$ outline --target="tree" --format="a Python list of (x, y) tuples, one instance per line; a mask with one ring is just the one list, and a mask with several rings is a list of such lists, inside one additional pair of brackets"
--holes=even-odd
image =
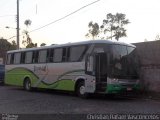
[(47, 44), (43, 43), (39, 46), (45, 46)]
[(25, 36), (23, 36), (24, 41), (23, 39), (22, 44), (25, 44), (23, 45), (27, 44), (26, 47), (27, 45), (32, 43), (32, 39), (30, 38), (29, 33), (27, 30), (24, 30), (23, 33)]
[[(5, 39), (4, 38), (0, 38), (0, 51), (5, 51), (12, 50), (16, 49), (16, 42), (15, 44), (12, 40), (12, 44)], [(14, 44), (13, 45), (13, 43), (14, 43)]]
[(24, 36), (23, 37), (24, 41), (23, 39), (22, 44), (24, 44), (26, 47), (27, 48), (37, 47), (37, 43), (33, 43), (28, 31), (29, 30), (27, 30), (30, 25), (31, 25), (32, 21), (28, 19), (24, 21), (24, 23), (26, 26), (26, 30), (23, 31)]
[(112, 38), (115, 38), (118, 42), (119, 38), (128, 36), (127, 35), (126, 32), (126, 29), (123, 27), (126, 25), (129, 23), (130, 23), (128, 19), (126, 19), (126, 15), (121, 13), (117, 13), (114, 15), (110, 13), (108, 15), (107, 13), (106, 19), (103, 20), (103, 24), (102, 24), (101, 28), (105, 35), (107, 31), (108, 33), (109, 31), (110, 35), (106, 37), (109, 38), (112, 40)]
[(29, 27), (31, 25), (32, 21), (29, 19), (28, 19), (24, 21), (24, 24), (27, 26), (25, 27)]
[(121, 13), (117, 13), (114, 15), (110, 13), (109, 12), (106, 16), (106, 19), (104, 19), (101, 26), (99, 27), (98, 23), (93, 24), (93, 22), (90, 22), (88, 26), (89, 28), (89, 33), (87, 33), (87, 35), (90, 34), (94, 37), (93, 38), (96, 36), (101, 36), (101, 39), (111, 39), (112, 41), (112, 38), (115, 38), (118, 42), (119, 38), (124, 37), (126, 37), (127, 36), (126, 31), (127, 31), (124, 26), (128, 24), (129, 23), (130, 23), (128, 19), (126, 19), (126, 15)]
[[(0, 38), (0, 58), (3, 58), (4, 62), (6, 57), (6, 53), (8, 50), (12, 50), (16, 49), (16, 45), (12, 40), (12, 43), (8, 42), (6, 39), (2, 38)], [(13, 43), (14, 43), (14, 44), (13, 45)]]
[(31, 43), (27, 45), (26, 48), (30, 48), (37, 47), (37, 43), (33, 44), (35, 43)]
[(13, 50), (17, 48), (17, 45), (14, 39), (11, 43), (11, 50)]
[(98, 35), (100, 31), (99, 32), (99, 27), (98, 23), (93, 23), (92, 21), (91, 22), (90, 21), (88, 25), (89, 29), (89, 32), (84, 36), (88, 37), (92, 37), (92, 39), (96, 39), (94, 38), (97, 37), (97, 35)]
[(160, 40), (160, 35), (159, 34), (157, 35), (156, 36), (155, 40)]

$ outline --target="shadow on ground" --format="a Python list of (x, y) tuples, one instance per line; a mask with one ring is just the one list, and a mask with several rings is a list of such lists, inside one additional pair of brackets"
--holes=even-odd
[[(105, 94), (107, 95), (101, 94), (90, 94), (89, 98), (85, 99), (87, 100), (100, 100), (115, 101), (126, 101), (138, 99), (142, 99), (142, 97), (140, 97), (140, 95), (123, 94)], [(31, 91), (25, 91), (23, 88), (19, 87), (12, 87), (9, 89), (17, 91), (18, 89), (18, 91), (31, 92), (36, 93), (47, 94), (61, 96), (73, 97), (77, 98), (79, 97), (73, 92), (69, 92), (56, 90), (44, 89), (34, 89)], [(84, 99), (85, 98), (78, 98), (80, 99)]]

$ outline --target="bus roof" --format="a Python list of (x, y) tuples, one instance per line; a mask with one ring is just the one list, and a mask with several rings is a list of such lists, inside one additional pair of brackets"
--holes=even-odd
[(56, 46), (56, 44), (48, 46), (39, 47), (35, 48), (26, 48), (17, 50), (13, 50), (6, 52), (9, 53), (23, 51), (28, 51), (37, 50), (51, 48), (65, 47), (66, 45), (66, 47), (69, 46), (79, 45), (92, 44), (96, 44), (100, 43), (107, 44), (113, 44), (124, 45), (128, 46), (135, 47), (134, 45), (122, 42), (110, 40), (88, 40), (90, 41), (86, 41), (71, 43), (61, 44), (57, 44)]

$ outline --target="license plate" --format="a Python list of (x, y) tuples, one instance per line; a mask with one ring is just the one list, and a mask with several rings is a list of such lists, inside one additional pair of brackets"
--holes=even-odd
[(131, 88), (127, 88), (127, 91), (131, 91), (133, 89)]

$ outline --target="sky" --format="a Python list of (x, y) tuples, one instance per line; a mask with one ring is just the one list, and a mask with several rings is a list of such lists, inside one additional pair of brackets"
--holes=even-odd
[[(88, 31), (88, 23), (91, 21), (99, 23), (101, 25), (103, 20), (108, 13), (116, 14), (116, 12), (126, 14), (126, 18), (131, 22), (126, 26), (127, 32), (127, 37), (120, 38), (120, 41), (130, 43), (142, 42), (145, 40), (150, 41), (155, 40), (156, 36), (160, 33), (160, 0), (101, 0), (93, 4), (62, 20), (43, 28), (36, 31), (30, 33), (33, 42), (38, 44), (45, 43), (48, 45), (55, 44), (60, 44), (72, 42), (84, 41), (88, 39), (84, 36)], [(22, 32), (26, 29), (29, 31), (36, 29), (54, 21), (65, 16), (82, 7), (97, 0), (19, 0), (20, 11), (20, 46), (23, 47), (22, 43), (23, 37)], [(10, 43), (12, 40), (16, 40), (16, 38), (8, 39), (16, 35), (16, 19), (16, 0), (0, 0), (0, 37), (7, 39)], [(29, 19), (33, 22), (27, 29), (24, 23), (25, 19)], [(10, 29), (5, 29), (6, 25), (10, 27)]]

